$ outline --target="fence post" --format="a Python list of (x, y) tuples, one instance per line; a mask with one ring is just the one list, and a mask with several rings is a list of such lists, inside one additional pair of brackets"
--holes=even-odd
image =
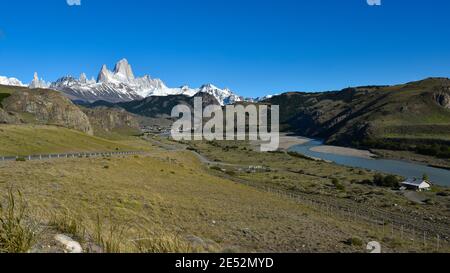
[(423, 234), (423, 240), (424, 248), (426, 248), (426, 231), (424, 231)]
[(394, 238), (394, 222), (392, 219), (392, 233), (391, 237)]
[(437, 238), (437, 251), (439, 251), (440, 245), (440, 237), (438, 233)]

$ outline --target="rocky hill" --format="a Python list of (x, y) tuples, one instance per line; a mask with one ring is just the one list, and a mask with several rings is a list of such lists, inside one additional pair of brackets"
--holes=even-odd
[(112, 107), (98, 106), (100, 107), (89, 108), (81, 107), (81, 109), (88, 117), (94, 129), (95, 135), (101, 135), (107, 133), (137, 134), (140, 132), (140, 128), (139, 121), (138, 117), (132, 114), (121, 108), (117, 107)]
[(93, 134), (93, 130), (88, 118), (83, 112), (68, 99), (59, 92), (45, 89), (27, 89), (17, 88), (17, 91), (9, 92), (1, 101), (3, 112), (2, 117), (7, 112), (7, 117), (3, 118), (5, 123), (29, 123), (55, 125), (77, 130), (84, 132), (88, 134)]
[(265, 103), (280, 105), (282, 129), (286, 131), (293, 131), (299, 134), (311, 137), (324, 139), (328, 143), (351, 146), (396, 149), (410, 149), (435, 155), (449, 156), (450, 138), (450, 80), (446, 78), (430, 78), (425, 80), (394, 86), (371, 86), (350, 88), (334, 92), (308, 93), (295, 92), (287, 93), (265, 100)]
[[(166, 118), (171, 116), (171, 112), (174, 107), (180, 104), (190, 106), (188, 107), (193, 108), (194, 104), (194, 99), (201, 96), (204, 108), (208, 105), (220, 105), (219, 101), (212, 95), (205, 93), (199, 93), (192, 97), (188, 97), (183, 95), (178, 95), (162, 97), (149, 97), (143, 100), (119, 103), (114, 104), (132, 113), (143, 116), (154, 118)], [(98, 102), (93, 105), (103, 105), (111, 107), (112, 104), (105, 102)]]

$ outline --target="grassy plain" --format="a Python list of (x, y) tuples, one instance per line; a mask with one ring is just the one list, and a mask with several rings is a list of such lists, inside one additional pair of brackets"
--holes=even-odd
[[(424, 247), (421, 242), (395, 236), (391, 238), (384, 228), (372, 225), (364, 221), (351, 221), (331, 213), (327, 213), (278, 194), (265, 191), (260, 188), (239, 183), (236, 178), (289, 191), (307, 194), (315, 198), (325, 197), (356, 202), (366, 205), (373, 199), (379, 206), (382, 201), (390, 208), (396, 201), (400, 207), (409, 205), (403, 198), (383, 189), (371, 188), (351, 181), (372, 177), (372, 172), (347, 168), (323, 162), (318, 162), (290, 156), (284, 153), (256, 153), (243, 143), (222, 144), (198, 143), (191, 145), (212, 160), (227, 162), (230, 166), (226, 173), (210, 168), (191, 151), (182, 150), (183, 145), (159, 138), (148, 142), (132, 137), (119, 141), (112, 141), (88, 136), (74, 131), (53, 127), (26, 127), (20, 128), (14, 127), (2, 128), (10, 140), (0, 147), (14, 148), (26, 153), (37, 150), (27, 147), (27, 141), (39, 146), (39, 152), (66, 151), (76, 149), (98, 149), (122, 147), (148, 151), (145, 155), (120, 157), (86, 158), (0, 163), (0, 200), (8, 200), (8, 193), (19, 191), (27, 209), (23, 223), (33, 223), (37, 231), (32, 241), (32, 251), (53, 251), (54, 234), (64, 233), (80, 241), (87, 251), (98, 252), (320, 252), (366, 252), (365, 243), (374, 240), (382, 241), (385, 252), (434, 251), (433, 244)], [(263, 165), (270, 168), (270, 172), (253, 172), (239, 171), (245, 167)], [(345, 190), (337, 190), (332, 182), (335, 177), (345, 186)], [(11, 137), (17, 129), (23, 137)], [(437, 198), (435, 206), (444, 206)], [(7, 238), (4, 234), (0, 226), (0, 237)], [(41, 145), (44, 140), (53, 144)]]
[(148, 144), (136, 138), (127, 137), (123, 137), (119, 140), (109, 140), (102, 138), (88, 135), (81, 132), (60, 127), (40, 125), (0, 125), (0, 156), (19, 156), (55, 153), (86, 152), (128, 151), (144, 150), (148, 148)]

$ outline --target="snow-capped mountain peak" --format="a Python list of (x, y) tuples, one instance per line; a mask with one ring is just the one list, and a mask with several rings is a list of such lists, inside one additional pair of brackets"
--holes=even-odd
[(121, 59), (116, 65), (114, 69), (114, 76), (121, 79), (124, 82), (130, 82), (134, 80), (135, 78), (131, 66), (126, 59)]
[(0, 85), (15, 86), (25, 87), (27, 85), (25, 85), (19, 80), (15, 78), (10, 78), (2, 76), (0, 76)]
[(46, 82), (42, 79), (39, 79), (37, 71), (36, 73), (35, 71), (33, 79), (29, 86), (30, 89), (43, 88), (47, 88), (51, 85), (50, 84)]
[(80, 83), (82, 83), (86, 84), (87, 82), (87, 77), (85, 73), (83, 73), (81, 74), (79, 79)]
[(111, 71), (109, 71), (106, 65), (103, 65), (98, 75), (97, 80), (98, 83), (107, 82), (108, 82), (112, 79), (112, 75), (113, 76)]
[(212, 84), (207, 84), (202, 86), (199, 90), (199, 92), (206, 93), (207, 93), (215, 97), (222, 104), (220, 105), (232, 104), (236, 102), (242, 101), (243, 99), (235, 94), (229, 89), (228, 88), (222, 89), (221, 89), (217, 87)]
[[(195, 89), (185, 86), (174, 88), (167, 87), (162, 80), (146, 75), (142, 77), (135, 77), (131, 66), (125, 58), (116, 63), (113, 71), (110, 71), (106, 65), (102, 66), (96, 81), (95, 79), (88, 80), (86, 74), (82, 73), (78, 79), (71, 76), (65, 76), (50, 84), (39, 78), (36, 72), (34, 78), (28, 88), (51, 88), (62, 92), (72, 99), (92, 102), (102, 100), (113, 102), (119, 102), (143, 99), (150, 96), (159, 96), (182, 95), (191, 97), (200, 92), (207, 93), (214, 96), (222, 105), (229, 104), (242, 100), (242, 98), (236, 95), (229, 89), (221, 89), (211, 84), (206, 84), (199, 88)], [(14, 81), (1, 76), (0, 84), (7, 83), (17, 85), (24, 85), (18, 81)]]
[(146, 75), (142, 77), (135, 77), (131, 66), (125, 58), (116, 63), (113, 71), (110, 71), (106, 65), (103, 65), (98, 75), (96, 82), (85, 81), (86, 77), (83, 73), (79, 81), (73, 82), (73, 77), (71, 81), (63, 80), (59, 80), (51, 87), (62, 91), (73, 97), (90, 101), (99, 100), (104, 100), (114, 102), (141, 99), (151, 96), (159, 96), (180, 95), (193, 96), (200, 92), (208, 93), (216, 97), (219, 102), (223, 105), (242, 100), (229, 89), (221, 89), (211, 84), (206, 84), (196, 90), (187, 86), (183, 86), (179, 88), (168, 88), (162, 80)]

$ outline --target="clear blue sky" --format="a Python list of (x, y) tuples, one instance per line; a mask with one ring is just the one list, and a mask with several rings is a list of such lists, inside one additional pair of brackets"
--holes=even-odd
[(287, 91), (315, 91), (339, 89), (355, 85), (400, 83), (432, 76), (450, 76), (450, 0), (383, 0), (380, 7), (367, 6), (366, 0), (134, 0), (82, 0), (82, 6), (68, 6), (65, 0), (0, 0), (0, 75), (17, 77), (29, 83), (35, 70), (46, 80), (54, 80), (66, 74), (77, 75), (85, 71), (89, 76), (96, 76), (102, 64), (107, 64), (111, 69), (117, 60), (127, 57), (137, 75), (147, 74), (160, 78), (173, 87), (185, 84), (195, 87), (210, 82), (222, 87), (228, 87), (245, 96), (256, 96)]

